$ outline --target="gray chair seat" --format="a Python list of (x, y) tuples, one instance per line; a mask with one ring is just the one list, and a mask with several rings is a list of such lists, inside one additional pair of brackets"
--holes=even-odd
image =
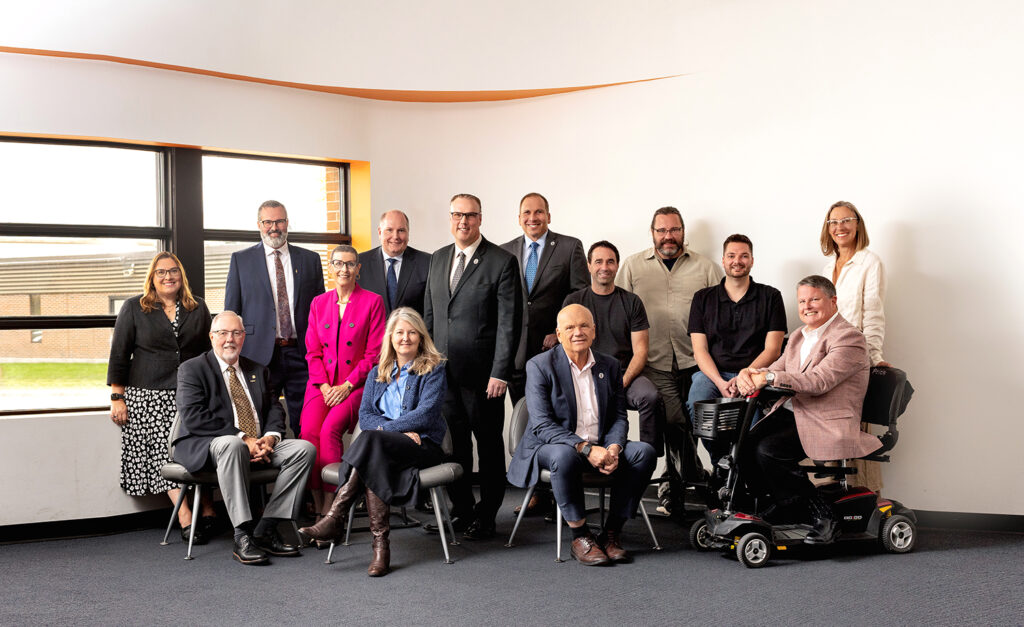
[[(161, 470), (161, 474), (164, 479), (181, 484), (218, 484), (216, 471), (202, 471), (195, 473), (191, 473), (180, 464), (175, 462), (165, 463)], [(275, 468), (254, 468), (250, 472), (250, 481), (255, 484), (275, 482), (280, 471)]]

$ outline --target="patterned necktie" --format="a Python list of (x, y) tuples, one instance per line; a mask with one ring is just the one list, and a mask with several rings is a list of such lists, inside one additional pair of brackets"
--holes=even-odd
[(395, 268), (396, 263), (399, 259), (395, 258), (388, 258), (389, 267), (387, 273), (387, 294), (390, 308), (393, 309), (397, 307), (397, 276)]
[(278, 324), (281, 338), (286, 339), (291, 338), (294, 334), (288, 299), (288, 295), (283, 265), (281, 259), (281, 253), (278, 249), (274, 251), (275, 262), (277, 293), (277, 308)]
[(537, 241), (530, 244), (530, 250), (525, 269), (525, 276), (528, 292), (532, 291), (536, 275), (538, 263), (538, 257), (537, 253), (538, 245)]
[(228, 366), (227, 370), (229, 374), (229, 392), (238, 417), (238, 428), (247, 435), (255, 438), (259, 438), (259, 430), (255, 420), (252, 407), (236, 374), (236, 369), (232, 366)]
[(465, 270), (465, 253), (461, 251), (458, 255), (458, 262), (450, 284), (450, 291), (454, 292)]

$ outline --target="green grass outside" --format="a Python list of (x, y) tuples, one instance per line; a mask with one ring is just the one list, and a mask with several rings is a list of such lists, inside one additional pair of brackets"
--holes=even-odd
[(79, 387), (104, 386), (106, 382), (107, 363), (76, 363), (40, 362), (38, 363), (0, 363), (0, 389), (23, 388), (46, 388), (59, 386)]

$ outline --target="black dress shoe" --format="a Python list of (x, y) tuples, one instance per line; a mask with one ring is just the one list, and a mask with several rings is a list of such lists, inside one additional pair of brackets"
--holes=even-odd
[(251, 536), (247, 534), (234, 539), (233, 558), (246, 565), (252, 565), (263, 564), (268, 562), (267, 554), (255, 545)]
[(478, 519), (476, 519), (467, 527), (463, 535), (463, 539), (472, 541), (493, 539), (496, 535), (495, 523), (485, 523)]
[(198, 528), (202, 533), (205, 538), (209, 539), (217, 536), (218, 519), (214, 516), (201, 516), (199, 520), (200, 523)]
[(268, 534), (261, 536), (252, 536), (253, 544), (259, 549), (271, 555), (277, 556), (288, 557), (300, 556), (300, 552), (297, 546), (285, 543), (279, 533), (276, 529), (272, 529)]
[(836, 522), (830, 518), (816, 518), (813, 523), (812, 529), (804, 539), (804, 543), (809, 544), (828, 544), (834, 541), (836, 535), (837, 527)]
[[(470, 525), (469, 519), (465, 517), (452, 517), (452, 528), (457, 533), (466, 531)], [(426, 533), (437, 534), (439, 533), (437, 525), (434, 523), (424, 523), (421, 527)]]
[[(193, 545), (204, 545), (209, 541), (203, 531), (201, 524), (196, 528), (195, 535), (193, 541)], [(189, 525), (181, 528), (181, 535), (183, 542), (188, 543), (190, 535), (193, 525)]]

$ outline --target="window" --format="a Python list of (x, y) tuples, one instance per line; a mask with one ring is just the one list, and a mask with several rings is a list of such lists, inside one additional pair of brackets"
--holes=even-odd
[(112, 328), (124, 300), (140, 293), (153, 254), (168, 249), (179, 256), (195, 295), (205, 297), (212, 312), (221, 310), (230, 253), (259, 241), (255, 211), (265, 199), (281, 201), (289, 210), (289, 242), (317, 251), (323, 259), (333, 246), (347, 242), (347, 165), (331, 162), (241, 156), (193, 149), (0, 137), (0, 185), (6, 199), (0, 206), (0, 415), (102, 407), (107, 405), (106, 368)]

